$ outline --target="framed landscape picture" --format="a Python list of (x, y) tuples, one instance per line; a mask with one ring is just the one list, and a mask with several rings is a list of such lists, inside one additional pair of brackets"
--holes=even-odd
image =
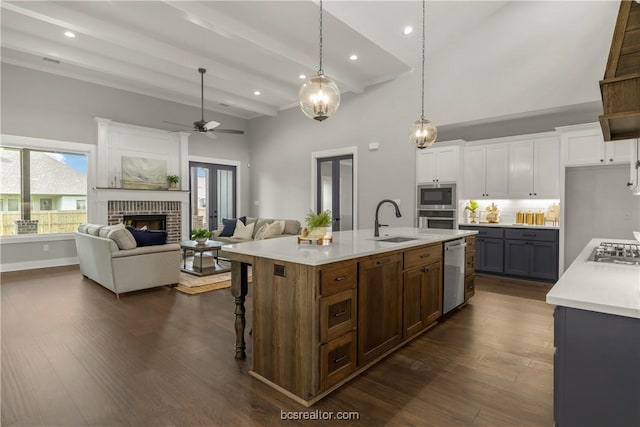
[(164, 190), (168, 189), (167, 172), (167, 161), (165, 160), (122, 156), (122, 187), (132, 189), (141, 189)]

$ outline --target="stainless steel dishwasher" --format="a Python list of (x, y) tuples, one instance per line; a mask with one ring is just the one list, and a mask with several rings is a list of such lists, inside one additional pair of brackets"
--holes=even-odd
[(464, 279), (465, 257), (465, 250), (466, 244), (464, 239), (460, 239), (444, 243), (444, 269), (443, 314), (447, 313), (460, 305), (464, 302)]

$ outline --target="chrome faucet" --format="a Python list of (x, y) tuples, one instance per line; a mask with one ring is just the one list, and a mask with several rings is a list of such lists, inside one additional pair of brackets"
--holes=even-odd
[(374, 232), (374, 237), (379, 237), (379, 228), (382, 226), (387, 226), (387, 225), (379, 223), (379, 210), (382, 204), (386, 202), (391, 203), (395, 208), (395, 214), (397, 218), (401, 217), (402, 216), (400, 212), (399, 207), (396, 202), (390, 199), (385, 199), (381, 201), (380, 201), (377, 206), (375, 215)]

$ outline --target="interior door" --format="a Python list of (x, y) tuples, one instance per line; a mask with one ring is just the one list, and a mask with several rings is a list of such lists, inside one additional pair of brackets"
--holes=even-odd
[(333, 221), (332, 226), (332, 231), (349, 230), (353, 230), (353, 184), (354, 180), (353, 173), (353, 155), (344, 155), (317, 159), (317, 212), (327, 210), (331, 211)]
[(190, 225), (192, 230), (196, 228), (203, 228), (216, 231), (223, 218), (236, 218), (236, 167), (226, 165), (190, 162), (190, 206), (191, 218)]

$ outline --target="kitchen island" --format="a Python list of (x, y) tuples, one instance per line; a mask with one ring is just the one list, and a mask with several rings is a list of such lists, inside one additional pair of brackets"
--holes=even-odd
[(236, 305), (236, 358), (245, 359), (245, 299), (248, 287), (248, 265), (252, 266), (253, 324), (253, 345), (251, 375), (302, 404), (309, 406), (434, 325), (442, 315), (443, 303), (444, 242), (462, 239), (466, 246), (463, 260), (457, 270), (464, 269), (461, 303), (465, 303), (473, 295), (474, 231), (406, 228), (385, 229), (381, 237), (373, 238), (373, 230), (358, 230), (333, 233), (333, 243), (326, 245), (298, 243), (296, 237), (285, 237), (224, 246), (232, 261), (232, 292)]
[(638, 245), (638, 241), (613, 239), (593, 239), (578, 256), (547, 295), (547, 302), (556, 305), (554, 316), (554, 343), (556, 350), (554, 357), (554, 418), (556, 426), (640, 426), (640, 265), (628, 265), (590, 261), (591, 253), (602, 242)]

